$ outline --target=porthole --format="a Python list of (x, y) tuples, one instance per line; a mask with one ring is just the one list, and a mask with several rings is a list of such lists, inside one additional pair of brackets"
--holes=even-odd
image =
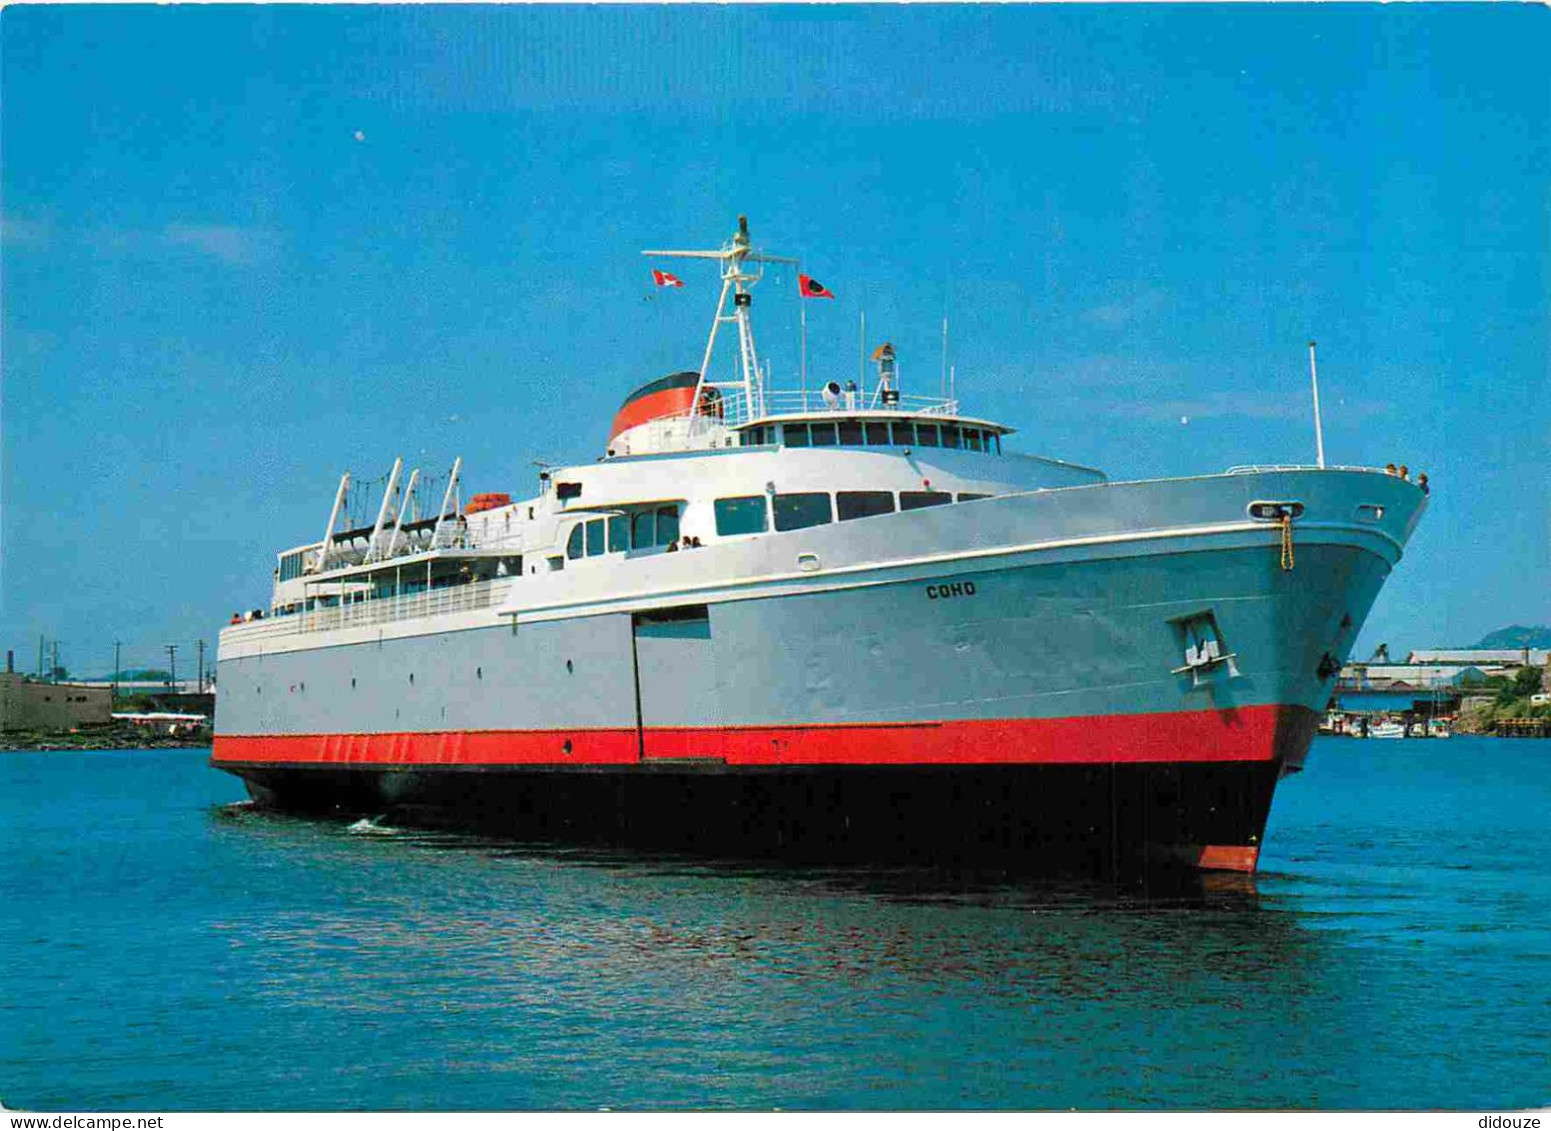
[(408, 678), (409, 684), (413, 685), (415, 681), (415, 677), (413, 673), (410, 673)]
[(476, 678), (482, 679), (483, 675), (482, 671), (482, 667), (476, 667)]
[(353, 690), (357, 685), (357, 681), (355, 677), (352, 677), (350, 683)]

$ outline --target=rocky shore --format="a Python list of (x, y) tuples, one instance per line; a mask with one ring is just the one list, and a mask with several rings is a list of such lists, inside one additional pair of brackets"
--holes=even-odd
[(115, 725), (67, 732), (53, 731), (10, 731), (0, 735), (0, 752), (55, 750), (103, 750), (169, 748), (209, 748), (211, 735), (203, 731), (178, 735), (130, 725)]

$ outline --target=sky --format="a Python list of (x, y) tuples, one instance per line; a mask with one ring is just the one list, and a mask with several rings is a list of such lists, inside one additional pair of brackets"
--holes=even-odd
[[(379, 478), (397, 455), (438, 475), (461, 454), (467, 489), (533, 493), (537, 461), (591, 461), (623, 396), (645, 380), (698, 366), (714, 298), (712, 269), (682, 262), (685, 289), (653, 293), (643, 247), (719, 245), (746, 212), (758, 246), (800, 259), (838, 297), (808, 304), (810, 378), (854, 375), (861, 311), (872, 343), (894, 341), (907, 393), (938, 388), (944, 316), (964, 409), (1017, 427), (1016, 448), (1102, 467), (1115, 479), (1203, 474), (1251, 463), (1313, 462), (1307, 342), (1317, 338), (1327, 459), (1340, 464), (1404, 463), (1432, 477), (1432, 504), (1357, 645), (1465, 646), (1500, 625), (1551, 621), (1551, 13), (1541, 6), (1270, 6), (5, 7), (0, 13), (0, 552), (0, 641), (30, 670), (41, 634), (80, 675), (109, 670), (118, 639), (127, 663), (156, 664), (178, 642), (181, 664), (238, 609), (266, 604), (276, 551), (320, 538), (340, 472)], [(799, 360), (795, 280), (783, 269), (759, 284), (755, 325), (777, 385), (795, 386)]]

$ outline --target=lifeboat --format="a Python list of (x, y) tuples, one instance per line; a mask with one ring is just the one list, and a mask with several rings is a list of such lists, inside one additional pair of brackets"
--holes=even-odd
[(473, 495), (465, 509), (465, 513), (470, 515), (508, 505), (512, 502), (509, 493), (499, 492), (488, 492)]

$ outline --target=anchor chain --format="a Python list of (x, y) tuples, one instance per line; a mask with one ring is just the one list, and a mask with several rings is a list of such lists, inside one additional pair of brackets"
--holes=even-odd
[(1292, 529), (1293, 516), (1289, 510), (1283, 510), (1280, 516), (1281, 537), (1280, 542), (1280, 560), (1281, 568), (1285, 573), (1294, 570), (1294, 553)]

